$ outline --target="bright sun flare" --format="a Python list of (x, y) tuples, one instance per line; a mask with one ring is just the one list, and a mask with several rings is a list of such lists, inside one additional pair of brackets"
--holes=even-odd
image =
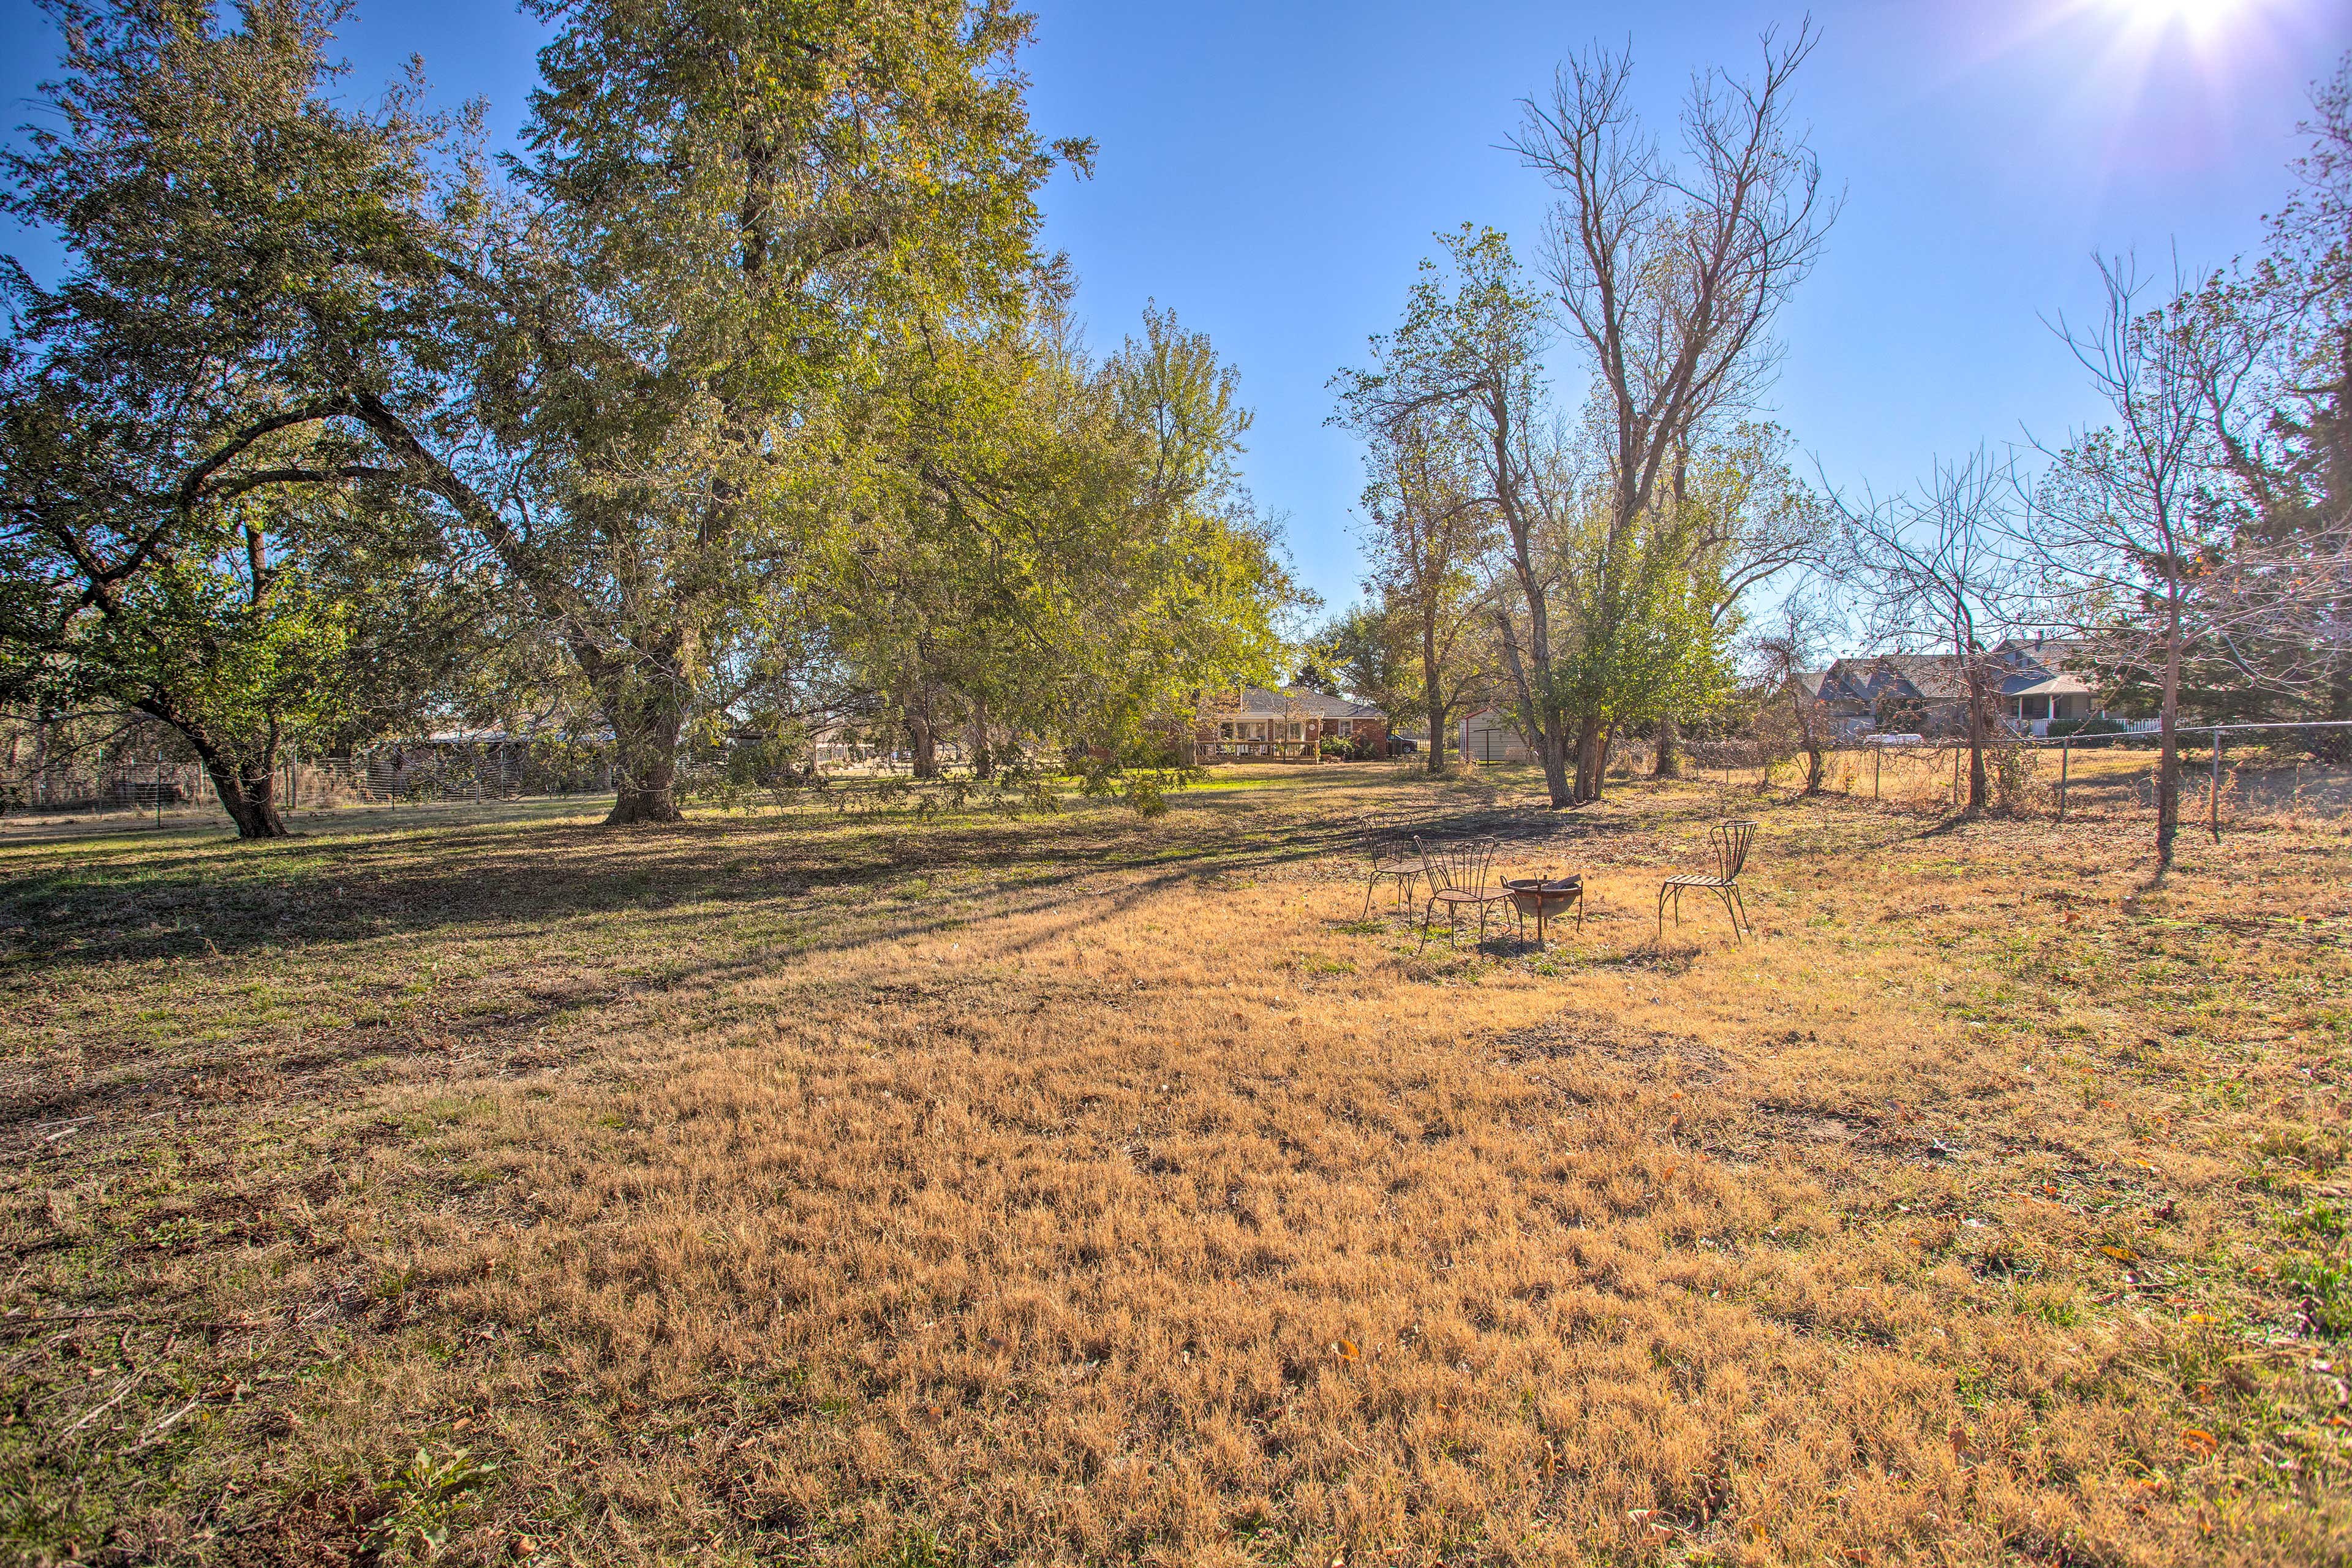
[(2179, 26), (2200, 36), (2211, 34), (2246, 9), (2250, 0), (2109, 0), (2112, 8), (2144, 26)]

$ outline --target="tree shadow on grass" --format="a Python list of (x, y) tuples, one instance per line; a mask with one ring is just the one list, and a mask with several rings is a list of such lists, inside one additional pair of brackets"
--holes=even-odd
[[(476, 925), (492, 932), (601, 914), (638, 916), (764, 906), (821, 912), (846, 894), (878, 900), (918, 888), (911, 912), (933, 902), (1007, 896), (1013, 914), (1142, 876), (1150, 889), (1328, 858), (1353, 867), (1364, 822), (1270, 813), (1248, 799), (1181, 799), (1177, 832), (1153, 831), (1109, 806), (1010, 821), (971, 815), (930, 820), (800, 815), (740, 820), (696, 818), (678, 827), (615, 829), (579, 823), (481, 822), (257, 845), (130, 842), (85, 850), (68, 861), (34, 860), (0, 878), (0, 969), (209, 957), (383, 939)], [(1517, 844), (1626, 834), (1629, 824), (1572, 823), (1475, 805), (1384, 822), (1438, 837), (1495, 833)], [(936, 926), (936, 918), (910, 912), (878, 936), (915, 934)], [(943, 875), (960, 879), (951, 900), (933, 900), (925, 886)]]
[[(682, 987), (722, 990), (793, 962), (930, 937), (981, 919), (1032, 921), (1012, 951), (1032, 951), (1071, 937), (1170, 890), (1326, 861), (1350, 880), (1359, 872), (1363, 822), (1310, 810), (1236, 812), (1224, 801), (1189, 799), (1159, 828), (1105, 806), (1014, 821), (972, 815), (918, 821), (814, 814), (744, 820), (697, 818), (678, 827), (613, 829), (577, 822), (479, 821), (259, 845), (127, 843), (28, 864), (0, 881), (0, 984), (99, 984), (94, 973), (115, 965), (199, 964), (187, 984), (217, 1008), (213, 1028), (177, 1043), (80, 1044), (78, 1070), (0, 1084), (0, 1137), (159, 1095), (263, 1098), (367, 1058), (523, 1047), (566, 1019)], [(285, 956), (310, 965), (304, 983), (380, 986), (402, 946), (455, 937), (516, 941), (518, 960), (564, 973), (502, 984), (395, 1016), (294, 1028), (261, 1011), (241, 1027), (234, 993), (259, 962)], [(1637, 834), (1636, 824), (1447, 801), (1409, 817), (1424, 836), (1499, 835), (1517, 845), (1601, 841)], [(625, 947), (567, 967), (566, 931), (590, 934), (599, 915), (627, 921)], [(742, 924), (772, 916), (775, 935)]]

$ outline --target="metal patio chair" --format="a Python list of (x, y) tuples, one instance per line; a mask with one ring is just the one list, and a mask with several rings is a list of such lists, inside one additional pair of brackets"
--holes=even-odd
[(1736, 942), (1743, 940), (1742, 928), (1752, 934), (1738, 884), (1758, 826), (1751, 821), (1720, 823), (1709, 830), (1716, 869), (1714, 873), (1683, 873), (1668, 878), (1662, 886), (1658, 904), (1658, 936), (1663, 940), (1665, 910), (1671, 894), (1677, 926), (1680, 922), (1680, 898), (1685, 891), (1696, 889), (1709, 892), (1720, 899), (1732, 923)]
[(1465, 907), (1475, 906), (1479, 916), (1478, 941), (1483, 943), (1487, 906), (1510, 900), (1508, 891), (1498, 887), (1489, 891), (1488, 883), (1497, 843), (1491, 837), (1425, 842), (1416, 835), (1413, 841), (1431, 889), (1423, 907), (1422, 939), (1426, 942), (1434, 908), (1443, 903), (1449, 912), (1449, 948), (1456, 944), (1459, 915)]
[(1425, 873), (1409, 837), (1368, 830), (1361, 836), (1369, 867), (1363, 919), (1369, 919), (1375, 889), (1384, 878), (1395, 880), (1397, 908), (1406, 908), (1415, 882)]

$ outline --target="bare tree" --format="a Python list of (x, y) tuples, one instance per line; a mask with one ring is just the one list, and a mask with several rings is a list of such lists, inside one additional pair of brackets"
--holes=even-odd
[(1830, 616), (1818, 598), (1801, 588), (1785, 598), (1748, 647), (1764, 698), (1757, 714), (1757, 731), (1768, 755), (1794, 752), (1805, 758), (1805, 795), (1819, 795), (1829, 770), (1829, 751), (1837, 740), (1835, 728), (1815, 686), (1805, 683), (1820, 658), (1830, 626)]
[[(1836, 204), (1822, 193), (1817, 159), (1789, 119), (1790, 85), (1817, 40), (1809, 24), (1785, 45), (1766, 34), (1762, 76), (1750, 83), (1714, 69), (1695, 78), (1681, 114), (1688, 166), (1666, 163), (1630, 107), (1631, 54), (1595, 49), (1559, 67), (1549, 105), (1528, 100), (1514, 149), (1559, 193), (1548, 225), (1545, 269), (1565, 319), (1591, 359), (1599, 391), (1610, 539), (1599, 555), (1614, 558), (1613, 536), (1635, 528), (1705, 423), (1749, 401), (1773, 365), (1769, 322), (1819, 257)], [(1555, 805), (1566, 805), (1560, 769), (1570, 716), (1559, 698), (1549, 637), (1549, 592), (1535, 536), (1546, 515), (1538, 483), (1544, 468), (1494, 442), (1494, 487), (1527, 626), (1524, 640), (1506, 623), (1504, 651), (1524, 720), (1546, 761)], [(1601, 717), (1577, 713), (1580, 786), (1598, 757)]]
[(2342, 607), (2352, 564), (2346, 518), (2320, 515), (2289, 531), (2265, 530), (2261, 520), (2284, 509), (2273, 486), (2283, 477), (2265, 456), (2273, 404), (2249, 393), (2290, 324), (2273, 313), (2260, 291), (2217, 279), (2192, 289), (2178, 273), (2160, 295), (2127, 258), (2099, 260), (2104, 308), (2091, 322), (2058, 328), (2114, 416), (2111, 426), (2079, 436), (2054, 453), (2020, 539), (2042, 574), (2040, 618), (2095, 638), (2103, 665), (2150, 679), (2158, 691), (2158, 876), (2172, 867), (2179, 825), (2179, 731), (2184, 667), (2192, 657), (2219, 659), (2251, 689), (2289, 693), (2329, 679), (2347, 641)]
[(1858, 596), (1870, 634), (1882, 642), (1938, 649), (1952, 658), (1970, 754), (1967, 810), (1979, 813), (1988, 804), (1990, 783), (1985, 756), (2005, 667), (1991, 646), (2018, 592), (2018, 568), (2005, 546), (2016, 535), (2015, 483), (2009, 465), (1981, 449), (1958, 462), (1936, 464), (1929, 479), (1912, 493), (1882, 500), (1867, 494), (1855, 505), (1832, 490), (1830, 499), (1841, 523), (1841, 563), (1848, 588)]

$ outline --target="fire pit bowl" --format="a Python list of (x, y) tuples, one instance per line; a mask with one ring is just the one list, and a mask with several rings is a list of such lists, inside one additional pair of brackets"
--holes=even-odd
[(1549, 917), (1575, 905), (1580, 929), (1583, 911), (1583, 892), (1580, 876), (1548, 877), (1504, 879), (1502, 884), (1520, 915), (1534, 915), (1537, 919), (1538, 946), (1544, 945)]

